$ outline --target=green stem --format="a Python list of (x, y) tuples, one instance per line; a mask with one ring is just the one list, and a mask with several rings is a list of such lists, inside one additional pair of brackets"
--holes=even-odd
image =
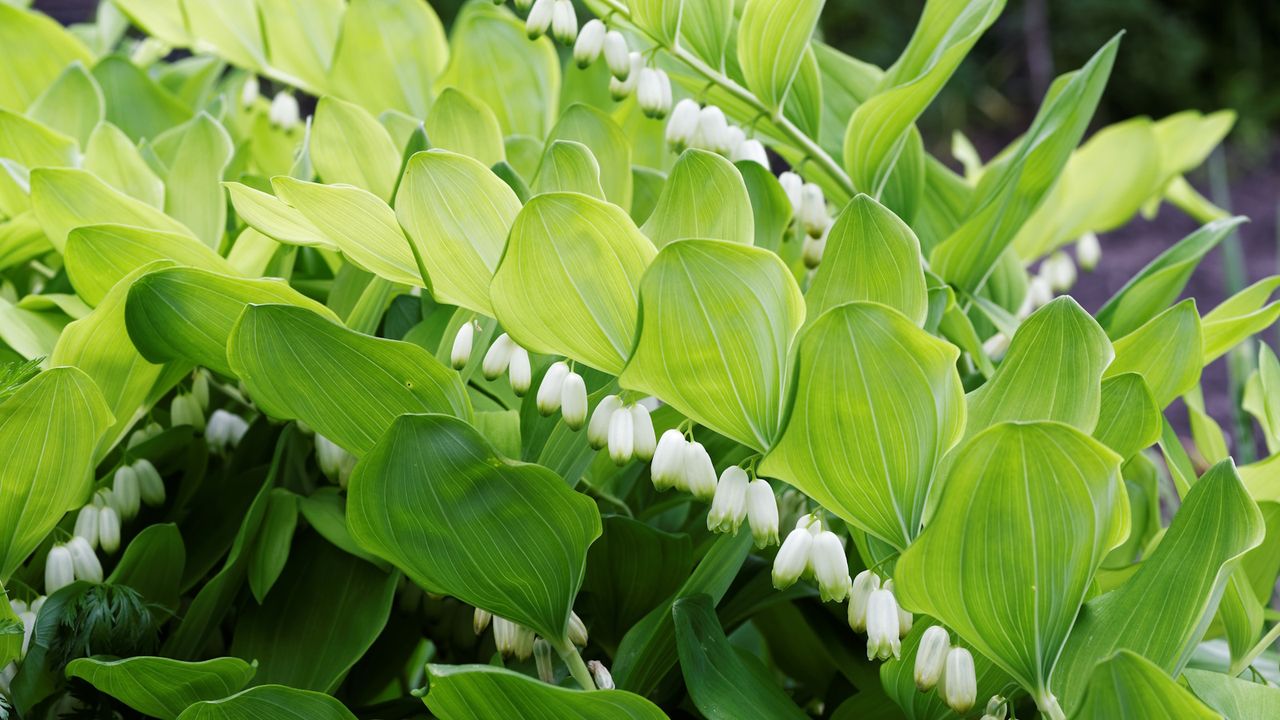
[[(844, 170), (817, 142), (802, 131), (779, 111), (769, 107), (749, 90), (677, 44), (668, 47), (653, 35), (631, 22), (632, 26), (656, 44), (661, 46), (671, 55), (739, 100), (750, 106), (759, 113), (770, 117), (773, 123), (782, 134), (811, 160), (817, 163), (832, 180), (851, 197), (857, 192), (852, 181)], [(631, 21), (629, 8), (619, 0), (600, 0), (616, 15)]]
[(1275, 642), (1280, 638), (1280, 623), (1276, 623), (1270, 630), (1251, 650), (1231, 665), (1228, 674), (1235, 677), (1251, 666), (1253, 662)]
[(565, 640), (560, 644), (553, 644), (574, 678), (584, 690), (597, 690), (596, 686), (592, 677), (577, 649), (571, 642)]

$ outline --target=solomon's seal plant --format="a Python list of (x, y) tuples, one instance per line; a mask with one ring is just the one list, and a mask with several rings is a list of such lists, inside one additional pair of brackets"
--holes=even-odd
[[(0, 375), (0, 663), (4, 712), (20, 717), (299, 718), (950, 718), (1280, 717), (1272, 590), (1280, 568), (1280, 464), (1274, 456), (1232, 458), (1198, 388), (1203, 367), (1224, 355), (1244, 374), (1242, 412), (1272, 452), (1280, 447), (1280, 361), (1254, 337), (1280, 317), (1272, 276), (1210, 309), (1179, 297), (1197, 263), (1238, 225), (1184, 180), (1231, 128), (1230, 112), (1132, 119), (1085, 134), (1120, 48), (1119, 36), (1055, 81), (1024, 135), (985, 162), (960, 137), (961, 174), (927, 151), (915, 122), (1004, 7), (1004, 0), (928, 0), (911, 41), (887, 69), (847, 56), (813, 37), (823, 0), (550, 0), (466, 3), (448, 31), (423, 0), (110, 0), (92, 23), (64, 29), (18, 2), (0, 2), (0, 345), (7, 363)], [(1105, 258), (1098, 235), (1155, 211), (1188, 213), (1204, 225), (1151, 262), (1092, 316), (1065, 293)], [(1191, 416), (1192, 442), (1182, 441), (1165, 411), (1180, 398)]]

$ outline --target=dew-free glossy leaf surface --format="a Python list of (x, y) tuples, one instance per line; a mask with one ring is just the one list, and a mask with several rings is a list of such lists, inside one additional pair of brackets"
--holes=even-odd
[(1137, 654), (1127, 651), (1121, 651), (1095, 666), (1084, 701), (1072, 717), (1081, 720), (1108, 718), (1122, 718), (1138, 720), (1162, 720), (1169, 718), (1192, 720), (1214, 720), (1221, 717), (1208, 708), (1186, 689), (1178, 684), (1159, 667)]
[(72, 229), (86, 225), (109, 224), (129, 225), (194, 236), (186, 226), (155, 208), (110, 187), (89, 172), (70, 168), (37, 168), (31, 172), (31, 203), (37, 219), (55, 249), (64, 250), (67, 236)]
[(321, 98), (317, 106), (310, 139), (309, 151), (317, 173), (324, 182), (348, 184), (368, 191), (385, 202), (389, 202), (399, 177), (401, 161), (400, 153), (388, 133), (372, 114), (357, 105), (330, 96)]
[(93, 306), (98, 304), (118, 281), (142, 267), (156, 260), (172, 260), (178, 264), (234, 276), (238, 274), (222, 257), (205, 245), (188, 235), (121, 225), (89, 225), (73, 229), (68, 236), (65, 255), (68, 276), (80, 297)]
[(622, 690), (580, 691), (543, 683), (529, 676), (489, 665), (472, 665), (450, 666), (433, 664), (428, 666), (429, 688), (424, 701), (432, 713), (444, 720), (495, 720), (499, 718), (520, 718), (524, 720), (595, 720), (600, 717), (621, 720), (665, 720), (668, 716), (646, 699)]
[(1115, 357), (1106, 370), (1105, 377), (1109, 378), (1129, 371), (1141, 375), (1151, 391), (1158, 407), (1163, 409), (1174, 399), (1194, 386), (1199, 379), (1203, 363), (1200, 351), (1202, 334), (1201, 322), (1194, 299), (1187, 299), (1161, 313), (1131, 333), (1114, 342)]
[(1192, 691), (1208, 706), (1221, 713), (1229, 720), (1267, 720), (1280, 714), (1280, 689), (1220, 673), (1204, 670), (1188, 669), (1183, 674)]
[(1142, 377), (1137, 373), (1122, 373), (1108, 378), (1101, 383), (1101, 401), (1098, 419), (1093, 431), (1093, 436), (1126, 459), (1160, 440), (1163, 421), (1160, 409)]
[(355, 716), (333, 697), (325, 694), (276, 685), (264, 685), (249, 689), (221, 700), (209, 701), (193, 704), (178, 716), (178, 720), (355, 720)]
[(427, 135), (432, 147), (465, 155), (476, 160), (486, 168), (506, 160), (502, 132), (496, 117), (489, 107), (456, 88), (450, 87), (444, 89), (437, 98), (424, 124)]
[(716, 239), (752, 245), (755, 235), (751, 200), (741, 176), (733, 164), (718, 154), (692, 148), (683, 153), (670, 173), (656, 206), (641, 230), (660, 248), (672, 241), (689, 238)]
[(738, 58), (746, 84), (768, 108), (781, 109), (800, 68), (804, 55), (826, 0), (747, 0), (743, 8), (738, 33)]
[(80, 678), (139, 712), (166, 720), (174, 720), (191, 704), (208, 700), (217, 700), (235, 693), (245, 686), (255, 673), (255, 667), (237, 658), (224, 657), (200, 662), (187, 662), (161, 657), (138, 656), (115, 660), (83, 658), (72, 661), (66, 668), (67, 676)]

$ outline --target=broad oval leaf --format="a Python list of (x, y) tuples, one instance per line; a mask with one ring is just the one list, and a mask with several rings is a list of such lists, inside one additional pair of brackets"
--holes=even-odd
[(1280, 300), (1272, 301), (1271, 296), (1280, 286), (1280, 274), (1260, 280), (1224, 301), (1204, 316), (1202, 325), (1203, 331), (1203, 363), (1207, 365), (1247, 338), (1271, 326), (1280, 316)]
[(895, 589), (905, 608), (936, 617), (1016, 679), (1044, 710), (1054, 703), (1050, 686), (1053, 669), (1095, 572), (1108, 552), (1122, 541), (1128, 533), (1127, 499), (1119, 477), (1119, 457), (1100, 443), (1069, 426), (1056, 423), (1000, 423), (973, 437), (960, 449), (951, 464), (936, 512), (920, 537), (899, 558), (895, 574)]
[(625, 210), (630, 208), (633, 196), (632, 159), (631, 140), (620, 126), (609, 116), (597, 108), (581, 104), (574, 104), (563, 112), (548, 137), (548, 142), (559, 140), (568, 140), (581, 143), (591, 150), (599, 165), (601, 185), (607, 200)]
[(1207, 707), (1190, 692), (1167, 675), (1156, 665), (1139, 655), (1129, 651), (1121, 651), (1094, 667), (1087, 693), (1080, 707), (1071, 717), (1080, 720), (1092, 720), (1098, 718), (1131, 718), (1135, 720), (1163, 720), (1168, 717), (1189, 720), (1218, 720), (1221, 716)]
[(65, 254), (67, 273), (77, 293), (90, 305), (97, 305), (116, 283), (138, 269), (156, 260), (171, 260), (181, 265), (196, 267), (228, 275), (238, 275), (228, 262), (207, 246), (188, 235), (122, 225), (91, 225), (73, 229), (68, 236)]
[(250, 305), (242, 314), (231, 332), (227, 352), (231, 369), (242, 380), (259, 407), (276, 418), (304, 420), (312, 429), (358, 456), (368, 452), (399, 415), (414, 412), (445, 412), (468, 418), (471, 413), (470, 402), (458, 376), (417, 345), (367, 336), (347, 329), (306, 308), (283, 305)]
[(178, 720), (357, 720), (355, 716), (336, 699), (326, 694), (276, 685), (261, 685), (220, 700), (202, 702), (191, 705), (178, 716)]
[(533, 179), (532, 191), (535, 195), (553, 192), (576, 192), (601, 200), (606, 200), (601, 183), (600, 167), (587, 145), (571, 140), (554, 140), (546, 148)]
[(305, 215), (275, 196), (236, 182), (225, 183), (233, 206), (240, 219), (257, 231), (284, 244), (321, 247), (334, 250), (339, 248), (324, 233), (307, 219)]
[(866, 194), (858, 194), (838, 215), (828, 233), (822, 261), (805, 298), (811, 323), (829, 309), (853, 301), (872, 301), (896, 309), (917, 325), (922, 326), (927, 316), (928, 300), (919, 242), (912, 229), (891, 211)]
[(777, 179), (768, 168), (753, 161), (741, 161), (734, 163), (742, 177), (750, 197), (755, 235), (754, 246), (778, 252), (782, 246), (784, 235), (793, 218), (794, 210), (785, 192)]
[(629, 0), (630, 18), (636, 25), (661, 43), (669, 45), (675, 44), (679, 36), (682, 18), (686, 4), (697, 4), (700, 0), (694, 0), (690, 3), (685, 0)]
[(1222, 714), (1229, 720), (1267, 720), (1280, 714), (1280, 689), (1272, 686), (1206, 670), (1189, 669), (1182, 673), (1191, 689), (1203, 702)]
[(695, 421), (758, 450), (770, 449), (782, 430), (789, 352), (792, 340), (804, 321), (804, 300), (788, 268), (773, 252), (717, 240), (685, 240), (669, 244), (660, 252), (641, 282), (640, 298), (643, 319), (634, 354), (619, 379), (623, 387), (655, 395)]
[(355, 102), (371, 113), (381, 113), (390, 109), (418, 117), (426, 116), (432, 101), (433, 82), (448, 61), (450, 49), (440, 20), (429, 3), (403, 0), (351, 0), (347, 5), (332, 64), (328, 73), (328, 89), (333, 94)]
[(193, 703), (224, 698), (242, 689), (254, 675), (255, 667), (237, 658), (225, 657), (198, 662), (187, 662), (161, 657), (137, 656), (114, 660), (83, 658), (73, 660), (66, 668), (66, 676), (79, 678), (141, 713), (167, 720), (176, 718)]
[(1127, 372), (1135, 372), (1142, 376), (1152, 393), (1158, 407), (1162, 409), (1197, 383), (1202, 369), (1201, 346), (1201, 322), (1194, 299), (1187, 299), (1168, 309), (1127, 335), (1114, 341), (1115, 357), (1107, 369), (1104, 377), (1112, 377)]
[(692, 2), (685, 0), (680, 26), (681, 43), (687, 47), (696, 55), (715, 69), (723, 69), (725, 61), (726, 51), (731, 39), (734, 20), (734, 0), (696, 0)]
[(1142, 450), (1154, 444), (1160, 439), (1163, 423), (1161, 411), (1141, 375), (1127, 372), (1109, 377), (1101, 382), (1101, 400), (1098, 420), (1092, 432), (1093, 436), (1126, 459), (1132, 457)]
[(797, 357), (798, 376), (793, 407), (780, 441), (761, 465), (760, 473), (785, 480), (843, 519), (903, 550), (919, 534), (938, 461), (960, 438), (966, 422), (963, 389), (955, 365), (960, 350), (930, 335), (899, 313), (880, 304), (855, 302), (828, 311), (801, 335)]
[(570, 610), (583, 578), (587, 548), (601, 533), (600, 515), (591, 499), (572, 490), (557, 474), (543, 467), (503, 459), (476, 430), (460, 420), (442, 415), (405, 415), (397, 419), (375, 447), (358, 464), (350, 480), (346, 522), (360, 547), (392, 563), (425, 589), (451, 596), (527, 627), (556, 644), (565, 645)]
[(658, 248), (676, 240), (694, 238), (723, 240), (748, 245), (753, 244), (755, 233), (751, 200), (741, 175), (733, 164), (718, 154), (691, 148), (682, 154), (670, 174), (657, 203), (642, 229)]
[(795, 79), (826, 0), (747, 0), (742, 12), (738, 33), (738, 57), (745, 83), (768, 108), (780, 111)]
[(78, 61), (85, 65), (92, 65), (93, 57), (88, 48), (74, 35), (46, 15), (0, 2), (0, 46), (5, 47), (8, 58), (22, 58), (21, 69), (6, 73), (0, 81), (0, 108), (24, 112), (71, 62)]
[(506, 160), (502, 132), (496, 117), (490, 108), (454, 87), (444, 89), (437, 98), (424, 124), (428, 139), (432, 147), (458, 153), (474, 159), (487, 168)]
[(487, 315), (494, 315), (490, 299), (490, 284), (503, 253), (509, 231), (522, 206), (514, 192), (485, 166), (466, 156), (441, 150), (416, 153), (410, 160), (396, 196), (396, 215), (428, 277), (432, 294), (436, 299)]
[(235, 147), (227, 130), (207, 113), (201, 111), (183, 130), (176, 146), (166, 179), (165, 210), (167, 214), (187, 227), (208, 246), (215, 249), (219, 246), (226, 227), (226, 204), (221, 185), (225, 169), (232, 159)]
[(116, 126), (105, 122), (99, 124), (94, 130), (85, 149), (84, 168), (117, 189), (153, 207), (164, 208), (165, 184), (147, 164), (133, 142)]
[(430, 686), (424, 701), (431, 712), (442, 720), (492, 720), (496, 718), (519, 718), (523, 720), (595, 720), (599, 718), (614, 720), (666, 720), (667, 715), (646, 699), (622, 690), (577, 691), (541, 682), (526, 675), (488, 665), (449, 666), (432, 664), (427, 666)]
[(390, 201), (399, 178), (401, 156), (389, 134), (373, 115), (361, 107), (330, 96), (321, 98), (316, 108), (308, 149), (318, 175), (328, 184), (347, 184), (366, 190), (386, 202)]
[(67, 237), (71, 230), (79, 226), (102, 224), (117, 224), (143, 227), (196, 237), (186, 226), (155, 208), (112, 188), (93, 175), (83, 170), (68, 168), (37, 168), (31, 171), (31, 203), (36, 217), (49, 240), (59, 252), (64, 251)]
[(651, 242), (641, 234), (629, 217), (617, 206), (575, 193), (549, 193), (532, 198), (515, 219), (505, 253), (491, 284), (491, 300), (498, 320), (517, 343), (534, 352), (563, 355), (606, 372), (619, 373), (630, 356), (637, 321), (639, 288), (642, 275), (656, 253)]

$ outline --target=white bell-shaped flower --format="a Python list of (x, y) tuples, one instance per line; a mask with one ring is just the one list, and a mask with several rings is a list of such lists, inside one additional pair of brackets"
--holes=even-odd
[(559, 410), (561, 405), (563, 384), (570, 371), (569, 365), (562, 361), (557, 361), (550, 366), (544, 375), (537, 394), (536, 402), (538, 410), (543, 416), (548, 416)]
[(700, 110), (698, 125), (692, 145), (710, 151), (723, 154), (727, 152), (730, 139), (729, 126), (725, 115), (719, 107), (708, 105)]
[(190, 394), (178, 394), (173, 400), (170, 407), (171, 422), (175, 426), (188, 425), (199, 431), (203, 431), (205, 427), (205, 416), (196, 399)]
[(535, 666), (540, 680), (545, 683), (555, 684), (554, 659), (554, 653), (550, 644), (542, 638), (536, 638), (533, 647), (533, 654), (535, 661)]
[(797, 218), (802, 226), (811, 237), (821, 237), (831, 223), (830, 217), (827, 211), (825, 197), (821, 187), (813, 183), (806, 183), (802, 188), (800, 209)]
[(693, 140), (698, 127), (699, 117), (701, 108), (696, 101), (686, 98), (675, 104), (667, 123), (665, 135), (666, 142), (674, 150), (679, 152), (686, 148)]
[(611, 458), (616, 465), (621, 466), (631, 461), (634, 454), (634, 421), (629, 408), (623, 408), (611, 415), (608, 433), (608, 449)]
[(38, 616), (37, 613), (28, 609), (16, 614), (23, 627), (23, 638), (20, 651), (20, 657), (25, 657), (29, 650), (31, 641), (33, 637)]
[(776, 496), (767, 480), (756, 478), (750, 482), (747, 492), (747, 517), (756, 548), (762, 548), (779, 542), (779, 513)]
[(99, 514), (98, 525), (98, 540), (103, 551), (110, 555), (115, 553), (120, 548), (121, 521), (115, 509), (109, 506), (98, 507)]
[(468, 321), (459, 328), (453, 342), (450, 357), (451, 364), (454, 369), (461, 370), (466, 367), (472, 355), (476, 330), (475, 322)]
[(618, 395), (608, 395), (599, 402), (591, 415), (587, 430), (588, 441), (591, 448), (597, 450), (604, 448), (608, 443), (608, 436), (610, 421), (613, 413), (622, 407), (621, 400)]
[(831, 532), (824, 530), (815, 537), (810, 556), (810, 563), (819, 588), (820, 597), (824, 601), (843, 601), (847, 596), (851, 587), (847, 557), (843, 544), (838, 536)]
[(772, 575), (773, 586), (779, 590), (787, 589), (808, 571), (814, 536), (807, 527), (797, 527), (790, 532), (782, 543), (774, 560)]
[(853, 580), (849, 597), (848, 620), (851, 628), (857, 632), (865, 632), (867, 625), (867, 615), (869, 600), (872, 592), (880, 589), (881, 580), (878, 575), (870, 570), (862, 570)]
[(717, 483), (707, 519), (708, 531), (724, 533), (736, 533), (746, 518), (747, 509), (746, 505), (747, 493), (750, 480), (745, 470), (737, 466), (730, 466), (722, 472)]
[(1019, 317), (1025, 317), (1035, 310), (1051, 301), (1054, 297), (1054, 291), (1049, 281), (1042, 275), (1037, 275), (1028, 280), (1027, 291), (1023, 306), (1019, 313)]
[(240, 416), (222, 409), (216, 409), (209, 417), (205, 434), (205, 441), (213, 452), (221, 454), (238, 446), (249, 427), (248, 422)]
[(1008, 712), (1007, 699), (999, 694), (990, 697), (981, 720), (1005, 720)]
[(670, 100), (671, 96), (670, 81), (666, 73), (659, 69), (646, 67), (641, 69), (636, 91), (639, 106), (646, 117), (662, 119), (671, 111)]
[(562, 382), (560, 403), (563, 420), (570, 429), (575, 431), (581, 429), (586, 422), (588, 410), (588, 398), (584, 380), (577, 372), (569, 372)]
[(698, 500), (711, 501), (715, 493), (717, 482), (717, 475), (712, 461), (709, 454), (701, 443), (693, 441), (686, 445), (684, 454), (683, 471), (685, 488)]
[(528, 659), (532, 653), (535, 636), (534, 631), (498, 616), (493, 616), (492, 621), (496, 648), (503, 656), (514, 656), (522, 661)]
[(607, 31), (607, 27), (601, 20), (593, 18), (583, 25), (574, 45), (573, 58), (579, 68), (586, 68), (595, 62), (602, 52)]
[(482, 363), (482, 374), (486, 379), (491, 381), (496, 379), (507, 371), (516, 347), (514, 342), (507, 333), (503, 333), (495, 340), (486, 353)]
[(473, 615), (473, 630), (474, 634), (479, 635), (489, 626), (493, 618), (493, 614), (480, 608), (475, 608)]
[(73, 568), (76, 579), (100, 584), (104, 578), (102, 566), (93, 549), (85, 539), (80, 537), (74, 537), (65, 545), (72, 558)]
[(998, 332), (983, 342), (983, 350), (988, 357), (993, 360), (1000, 360), (1006, 353), (1010, 344), (1010, 339), (1004, 332)]
[(527, 350), (522, 347), (516, 346), (512, 353), (508, 370), (509, 383), (514, 393), (522, 398), (529, 390), (532, 380), (532, 371), (530, 358)]
[(140, 509), (141, 501), (139, 482), (137, 472), (133, 466), (124, 465), (117, 469), (113, 477), (112, 494), (114, 505), (122, 520), (127, 521), (135, 517)]
[(593, 660), (588, 662), (588, 669), (598, 690), (612, 690), (616, 687), (610, 672), (604, 664), (599, 661)]
[(300, 106), (296, 98), (291, 92), (283, 91), (276, 94), (272, 100), (268, 114), (268, 118), (270, 123), (287, 131), (297, 126), (301, 120)]
[(589, 641), (588, 631), (584, 623), (578, 615), (574, 611), (570, 611), (568, 627), (568, 639), (575, 645), (579, 647), (585, 647)]
[(1091, 231), (1081, 236), (1076, 243), (1076, 258), (1080, 268), (1088, 272), (1093, 272), (1100, 260), (1102, 252), (1098, 236)]
[(624, 35), (616, 30), (611, 30), (606, 33), (603, 44), (603, 53), (608, 67), (613, 78), (622, 81), (627, 80), (630, 76), (633, 67), (632, 56), (628, 43)]
[(157, 423), (153, 422), (132, 432), (126, 445), (126, 449), (132, 449), (145, 442), (157, 436), (163, 432), (163, 428)]
[(552, 35), (556, 41), (564, 45), (570, 45), (574, 43), (578, 34), (578, 21), (572, 0), (555, 0), (552, 16), (551, 27)]
[[(899, 628), (899, 637), (905, 637), (910, 631), (913, 625), (914, 620), (913, 615), (899, 604), (898, 606)], [(884, 582), (883, 588), (891, 593), (895, 593), (893, 580), (890, 579)]]
[(657, 444), (650, 467), (651, 480), (658, 491), (684, 486), (684, 455), (687, 442), (682, 432), (673, 428), (664, 432)]
[(635, 457), (643, 461), (648, 461), (652, 459), (656, 450), (656, 438), (650, 411), (643, 403), (635, 403), (628, 408), (632, 416), (633, 432), (634, 439), (633, 444), (633, 450)]
[(1077, 279), (1077, 271), (1074, 260), (1066, 252), (1056, 251), (1041, 263), (1040, 275), (1045, 278), (1054, 292), (1064, 292), (1070, 289), (1075, 283)]
[(100, 509), (93, 505), (86, 505), (78, 512), (73, 532), (74, 536), (83, 538), (93, 547), (97, 547), (99, 540)]
[(797, 174), (790, 171), (786, 171), (779, 175), (778, 180), (788, 199), (792, 207), (794, 216), (798, 219), (803, 206), (803, 196), (804, 180)]
[(948, 706), (958, 713), (962, 714), (973, 708), (977, 698), (976, 675), (973, 657), (969, 650), (962, 647), (952, 647), (947, 653), (940, 687), (941, 695)]
[(71, 551), (64, 545), (55, 545), (50, 549), (46, 558), (44, 582), (45, 593), (50, 595), (75, 581), (75, 569)]
[(747, 140), (743, 128), (730, 124), (727, 129), (724, 155), (732, 160), (735, 157), (740, 147)]
[(771, 170), (771, 164), (769, 160), (767, 152), (763, 144), (758, 139), (747, 139), (739, 145), (732, 158), (735, 162), (744, 161), (758, 163), (767, 170)]
[(534, 40), (544, 35), (551, 26), (555, 12), (556, 0), (535, 0), (526, 19), (526, 33), (529, 39)]
[(631, 95), (636, 90), (641, 73), (644, 68), (644, 62), (641, 53), (632, 51), (629, 60), (631, 67), (629, 73), (623, 78), (615, 76), (611, 78), (609, 85), (611, 96), (615, 101), (620, 101)]
[(821, 263), (825, 253), (825, 249), (827, 242), (827, 238), (824, 232), (824, 235), (816, 238), (806, 234), (802, 247), (802, 256), (803, 262), (806, 268), (811, 269), (817, 268)]
[(900, 652), (900, 641), (898, 607), (896, 599), (890, 591), (881, 588), (873, 591), (868, 599), (867, 622), (867, 651), (868, 659), (876, 658), (882, 660), (898, 656)]
[(257, 76), (251, 74), (246, 79), (241, 88), (240, 102), (243, 107), (248, 107), (254, 104), (260, 96), (260, 84)]
[(926, 629), (919, 640), (914, 669), (915, 684), (920, 691), (929, 691), (936, 686), (942, 674), (947, 654), (951, 647), (949, 634), (943, 626), (933, 625)]
[(209, 385), (210, 381), (208, 372), (202, 368), (196, 370), (193, 374), (192, 388), (191, 393), (198, 403), (202, 412), (208, 411), (210, 395)]

